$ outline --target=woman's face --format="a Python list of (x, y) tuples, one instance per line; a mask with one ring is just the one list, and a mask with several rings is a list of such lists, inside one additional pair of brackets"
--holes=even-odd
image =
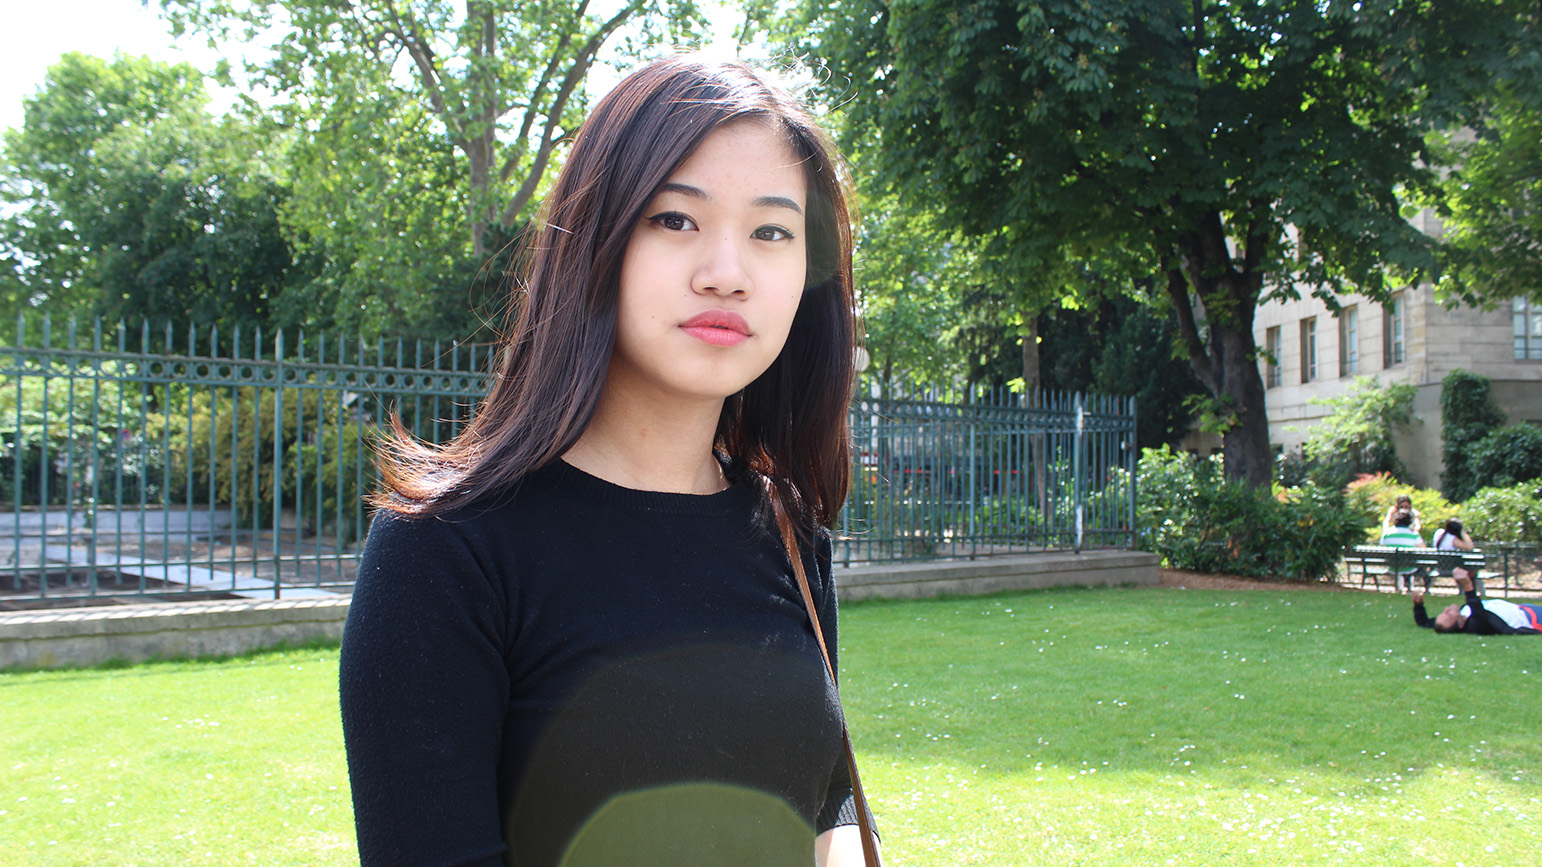
[(621, 268), (616, 339), (606, 386), (613, 395), (625, 389), (644, 399), (720, 400), (741, 390), (769, 367), (785, 343), (805, 285), (807, 181), (801, 161), (786, 140), (767, 122), (743, 119), (716, 129), (671, 175), (632, 230)]

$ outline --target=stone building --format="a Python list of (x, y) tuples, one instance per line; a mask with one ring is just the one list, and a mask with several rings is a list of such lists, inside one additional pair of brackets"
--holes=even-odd
[(1259, 359), (1264, 379), (1271, 441), (1278, 447), (1296, 451), (1329, 408), (1311, 401), (1343, 394), (1360, 374), (1372, 376), (1382, 383), (1406, 382), (1416, 386), (1412, 424), (1394, 438), (1399, 456), (1408, 467), (1411, 482), (1423, 487), (1439, 487), (1442, 464), (1441, 380), (1456, 367), (1491, 378), (1494, 395), (1510, 422), (1542, 423), (1542, 306), (1519, 299), (1489, 311), (1464, 307), (1448, 310), (1436, 300), (1431, 286), (1423, 285), (1398, 291), (1384, 304), (1355, 295), (1340, 296), (1341, 310), (1334, 314), (1317, 298), (1267, 303), (1257, 309), (1254, 327), (1256, 343), (1278, 362)]

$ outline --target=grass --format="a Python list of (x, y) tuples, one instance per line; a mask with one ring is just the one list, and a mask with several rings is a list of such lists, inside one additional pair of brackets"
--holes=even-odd
[[(1542, 864), (1542, 689), (1542, 639), (1441, 636), (1414, 627), (1405, 602), (1391, 595), (1273, 591), (1184, 591), (1152, 588), (1042, 591), (993, 597), (848, 605), (842, 614), (843, 681), (862, 768), (893, 865), (1460, 864), (1464, 866)], [(322, 648), (212, 662), (162, 663), (118, 669), (0, 675), (0, 850), (19, 863), (47, 865), (264, 864), (329, 865), (355, 862), (335, 696), (337, 652)]]
[(279, 652), (221, 661), (158, 663), (119, 668), (0, 675), (0, 863), (39, 865), (320, 865), (357, 863), (336, 699), (337, 653), (335, 648)]

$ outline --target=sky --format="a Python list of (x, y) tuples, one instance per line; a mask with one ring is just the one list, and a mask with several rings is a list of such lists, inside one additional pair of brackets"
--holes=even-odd
[[(22, 101), (36, 92), (48, 69), (66, 52), (77, 51), (109, 59), (117, 51), (168, 61), (187, 61), (207, 73), (213, 69), (220, 55), (201, 36), (191, 35), (177, 41), (172, 38), (168, 24), (157, 15), (158, 3), (153, 0), (149, 9), (142, 0), (0, 0), (0, 18), (11, 35), (0, 55), (0, 130), (21, 126), (24, 118)], [(212, 107), (216, 112), (234, 101), (228, 97), (222, 100), (216, 92)], [(733, 16), (720, 13), (718, 18), (720, 34), (727, 26), (724, 22)]]
[(116, 51), (170, 61), (187, 61), (207, 72), (212, 69), (219, 56), (201, 37), (185, 37), (179, 46), (171, 36), (169, 26), (139, 0), (0, 0), (0, 20), (4, 20), (11, 35), (0, 55), (0, 128), (19, 127), (23, 121), (22, 100), (36, 93), (48, 69), (65, 53), (76, 51), (110, 59)]

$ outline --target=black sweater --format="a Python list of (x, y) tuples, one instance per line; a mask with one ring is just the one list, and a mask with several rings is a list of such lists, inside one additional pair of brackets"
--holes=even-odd
[[(559, 461), (527, 477), (507, 501), (428, 520), (377, 514), (365, 548), (343, 639), (341, 678), (342, 714), (361, 860), (367, 865), (746, 864), (811, 865), (813, 833), (855, 821), (836, 700), (780, 540), (754, 522), (757, 492), (746, 483), (706, 496), (635, 491), (612, 485)], [(836, 607), (827, 540), (803, 555), (830, 653), (836, 653)]]

